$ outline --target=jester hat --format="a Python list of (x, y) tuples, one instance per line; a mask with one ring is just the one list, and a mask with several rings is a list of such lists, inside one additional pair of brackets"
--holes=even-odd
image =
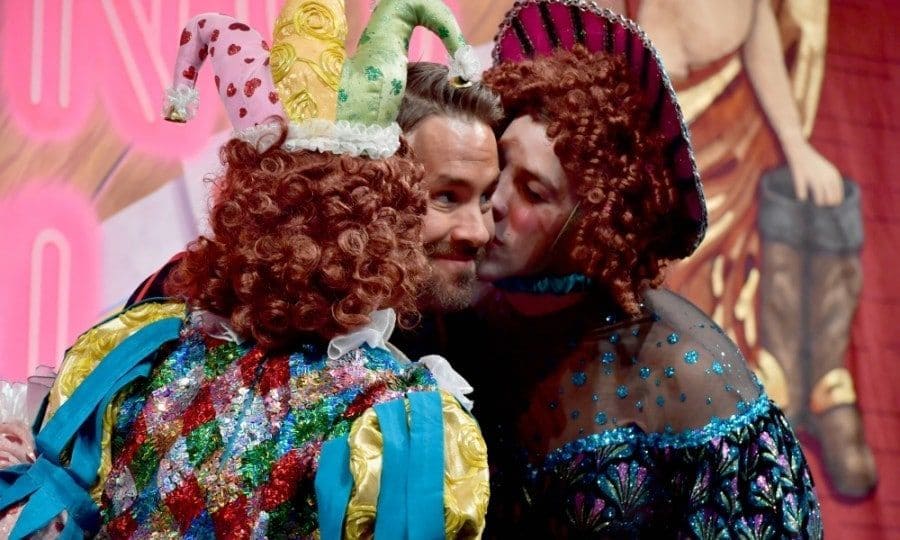
[(687, 257), (695, 250), (704, 237), (707, 225), (707, 212), (698, 168), (695, 161), (687, 127), (672, 85), (658, 53), (644, 32), (632, 21), (607, 9), (599, 7), (590, 0), (519, 0), (506, 15), (494, 40), (493, 59), (495, 65), (549, 55), (556, 49), (570, 50), (579, 43), (590, 52), (624, 56), (628, 67), (640, 84), (645, 106), (651, 115), (652, 129), (663, 135), (667, 143), (665, 158), (678, 192), (678, 201), (669, 216), (673, 229), (679, 232), (669, 254), (673, 258)]
[(216, 86), (233, 125), (236, 137), (266, 149), (280, 134), (277, 118), (288, 123), (288, 135), (282, 147), (289, 151), (309, 150), (381, 159), (393, 155), (399, 147), (400, 128), (395, 122), (406, 85), (407, 51), (413, 28), (422, 25), (438, 35), (451, 55), (450, 81), (462, 85), (480, 78), (481, 68), (472, 50), (465, 41), (453, 15), (440, 0), (380, 0), (362, 34), (355, 54), (348, 59), (344, 43), (348, 31), (343, 0), (287, 0), (274, 26), (274, 42), (271, 50), (257, 31), (229, 16), (211, 13), (194, 16), (184, 28), (175, 67), (174, 86), (167, 91), (163, 117), (170, 121), (185, 122), (192, 117), (199, 100), (195, 85), (200, 67), (208, 57), (214, 68)]

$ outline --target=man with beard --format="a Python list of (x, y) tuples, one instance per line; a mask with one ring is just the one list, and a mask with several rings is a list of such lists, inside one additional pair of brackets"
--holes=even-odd
[(408, 73), (408, 89), (399, 115), (398, 121), (417, 157), (425, 167), (429, 201), (423, 238), (432, 269), (432, 275), (421, 299), (419, 308), (431, 312), (459, 311), (471, 303), (476, 283), (475, 262), (493, 235), (494, 227), (491, 212), (491, 199), (499, 174), (496, 140), (493, 131), (501, 116), (499, 101), (490, 91), (480, 85), (461, 88), (447, 82), (447, 68), (439, 64), (421, 62), (410, 66)]
[[(411, 331), (397, 330), (392, 341), (413, 358), (442, 351), (445, 338), (440, 314), (462, 310), (472, 303), (477, 284), (475, 265), (494, 233), (491, 200), (499, 175), (498, 154), (494, 131), (502, 117), (499, 98), (479, 82), (461, 85), (448, 82), (448, 67), (428, 62), (413, 62), (408, 66), (406, 91), (400, 109), (397, 121), (416, 157), (425, 166), (425, 184), (429, 192), (427, 212), (424, 219), (423, 240), (432, 272), (421, 292), (417, 306), (424, 317), (419, 327)], [(166, 296), (163, 286), (167, 277), (184, 254), (180, 252), (156, 273), (145, 280), (129, 298), (127, 306), (149, 298)]]

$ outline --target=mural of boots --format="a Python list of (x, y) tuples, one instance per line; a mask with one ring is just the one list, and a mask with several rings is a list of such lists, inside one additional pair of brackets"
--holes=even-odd
[(825, 466), (832, 485), (840, 495), (859, 498), (871, 492), (878, 481), (874, 456), (866, 442), (851, 375), (844, 365), (852, 320), (858, 304), (862, 275), (859, 254), (863, 239), (859, 189), (853, 181), (844, 180), (845, 199), (838, 207), (820, 207), (796, 200), (789, 170), (785, 167), (768, 173), (762, 180), (759, 226), (763, 242), (761, 316), (763, 346), (781, 365), (787, 381), (785, 410), (795, 427), (805, 429), (820, 442)]

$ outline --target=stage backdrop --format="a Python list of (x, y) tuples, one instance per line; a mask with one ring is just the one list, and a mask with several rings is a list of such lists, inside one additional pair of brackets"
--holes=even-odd
[[(751, 0), (618, 1), (602, 2), (640, 21), (660, 48), (689, 118), (705, 182), (712, 221), (709, 236), (695, 257), (671, 269), (668, 284), (701, 305), (743, 346), (772, 394), (797, 415), (810, 414), (809, 399), (820, 379), (828, 384), (813, 410), (851, 403), (855, 387), (866, 439), (874, 452), (881, 484), (876, 492), (860, 501), (840, 497), (821, 462), (823, 447), (814, 436), (804, 434), (822, 499), (827, 534), (832, 538), (900, 538), (900, 392), (900, 346), (894, 326), (900, 315), (900, 285), (893, 279), (894, 263), (900, 259), (900, 190), (892, 175), (900, 166), (895, 138), (900, 132), (900, 3), (887, 0), (768, 0), (774, 20), (771, 33)], [(280, 0), (4, 0), (0, 4), (0, 223), (4, 244), (0, 284), (0, 379), (22, 380), (40, 364), (54, 366), (73, 337), (121, 305), (134, 286), (205, 229), (210, 179), (219, 169), (217, 149), (230, 133), (208, 69), (200, 71), (201, 103), (197, 117), (187, 126), (165, 123), (159, 115), (163, 91), (168, 85), (182, 25), (194, 13), (217, 11), (236, 15), (269, 36)], [(865, 240), (861, 247), (853, 219), (854, 198), (825, 214), (832, 227), (821, 242), (783, 238), (756, 218), (781, 214), (797, 230), (814, 230), (822, 220), (812, 209), (791, 213), (790, 189), (775, 192), (774, 207), (761, 195), (763, 188), (791, 178), (774, 172), (786, 164), (821, 172), (830, 164), (859, 186)], [(489, 65), (490, 41), (511, 0), (447, 0), (484, 62)], [(411, 60), (446, 60), (440, 42), (419, 30), (412, 43)], [(347, 0), (351, 44), (362, 30), (373, 0)], [(779, 136), (794, 124), (812, 144), (791, 150)], [(786, 77), (785, 92), (778, 93), (778, 77)]]

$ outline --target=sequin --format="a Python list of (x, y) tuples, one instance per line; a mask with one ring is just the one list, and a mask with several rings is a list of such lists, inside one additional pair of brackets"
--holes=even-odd
[(594, 420), (596, 424), (601, 426), (606, 424), (608, 420), (607, 415), (605, 412), (599, 412), (595, 415)]
[(592, 397), (592, 401), (596, 402), (599, 401), (599, 397), (598, 394), (593, 394)]
[(267, 479), (276, 460), (276, 443), (272, 439), (247, 450), (241, 458), (241, 464), (239, 470), (247, 485), (252, 489), (260, 485)]
[(156, 454), (156, 450), (151, 443), (144, 443), (138, 449), (131, 462), (131, 473), (134, 478), (135, 489), (139, 492), (143, 490), (150, 482), (150, 480), (156, 472), (159, 462)]
[(664, 370), (665, 377), (669, 378), (673, 378), (675, 376), (676, 372), (675, 368), (671, 366), (667, 366)]
[[(401, 362), (389, 352), (362, 347), (337, 360), (328, 360), (323, 345), (306, 345), (288, 357), (268, 357), (261, 351), (202, 337), (200, 331), (191, 328), (168, 356), (161, 359), (144, 385), (136, 384), (133, 393), (124, 400), (114, 424), (113, 468), (104, 487), (102, 515), (108, 531), (123, 531), (125, 536), (149, 537), (152, 531), (173, 530), (188, 538), (212, 538), (220, 529), (241, 537), (313, 536), (318, 525), (312, 483), (323, 438), (347, 434), (354, 418), (379, 401), (404, 397), (406, 392), (433, 389), (435, 382), (425, 368)], [(356, 416), (348, 413), (354, 404)]]
[(711, 405), (713, 401), (712, 397), (708, 396), (706, 398), (706, 403), (707, 405)]
[(724, 372), (724, 368), (721, 363), (717, 361), (713, 361), (711, 365), (711, 368), (712, 372), (718, 375), (722, 375)]
[(570, 413), (570, 417), (573, 419), (578, 419), (580, 416), (580, 411), (578, 410), (574, 410)]
[(623, 399), (627, 397), (629, 393), (629, 391), (626, 385), (621, 385), (617, 387), (616, 392), (617, 396), (621, 399)]
[(613, 352), (609, 351), (604, 351), (602, 354), (601, 359), (602, 363), (607, 364), (611, 364), (615, 362), (615, 356)]
[(643, 411), (644, 406), (643, 401), (639, 400), (635, 403), (636, 410), (637, 408), (639, 411)]
[(685, 402), (687, 398), (687, 397), (686, 393), (682, 393), (684, 392), (680, 393), (679, 398), (680, 402)]
[(677, 344), (680, 340), (679, 334), (674, 332), (670, 334), (669, 334), (666, 341), (671, 345), (673, 345)]
[(639, 375), (641, 379), (645, 379), (645, 380), (649, 378), (651, 374), (651, 368), (644, 366), (646, 367), (642, 367), (639, 371)]
[(684, 362), (688, 364), (692, 365), (697, 363), (699, 359), (699, 353), (695, 350), (692, 349), (685, 352), (683, 356)]
[(210, 352), (206, 360), (204, 367), (206, 377), (211, 379), (221, 375), (224, 371), (238, 356), (238, 346), (232, 342), (218, 347), (213, 348)]
[(659, 407), (663, 407), (665, 403), (665, 399), (664, 396), (660, 395), (659, 394), (656, 398), (656, 403)]
[(587, 376), (585, 372), (577, 372), (572, 375), (572, 382), (576, 387), (580, 387), (584, 385), (587, 381)]
[(617, 333), (613, 333), (613, 334), (609, 336), (609, 342), (614, 345), (619, 343), (621, 340), (621, 335)]
[(195, 466), (206, 459), (216, 450), (222, 447), (222, 439), (219, 433), (218, 422), (213, 420), (198, 427), (189, 434), (186, 440), (186, 447), (191, 464)]

